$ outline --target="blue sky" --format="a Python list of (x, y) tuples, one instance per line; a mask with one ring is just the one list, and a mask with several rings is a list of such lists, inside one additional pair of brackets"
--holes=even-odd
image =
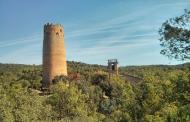
[(184, 9), (190, 9), (190, 0), (18, 0), (20, 1), (12, 0), (0, 0), (0, 13), (1, 17), (0, 22), (0, 62), (3, 63), (42, 64), (42, 52), (43, 30), (43, 25), (48, 22), (53, 23), (61, 23), (64, 27), (66, 48), (67, 52), (67, 59), (70, 60), (79, 61), (92, 64), (107, 64), (107, 59), (118, 58), (120, 65), (138, 65), (161, 64), (172, 64), (185, 63), (183, 62), (169, 59), (159, 53), (161, 48), (159, 44), (159, 40), (158, 30), (162, 23), (169, 18), (181, 15), (184, 11)]

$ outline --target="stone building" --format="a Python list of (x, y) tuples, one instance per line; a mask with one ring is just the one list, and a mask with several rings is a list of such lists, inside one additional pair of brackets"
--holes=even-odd
[(114, 75), (112, 74), (117, 75), (118, 75), (118, 63), (117, 59), (109, 59), (108, 62), (108, 71), (110, 75)]
[(64, 44), (64, 33), (63, 26), (58, 24), (50, 24), (48, 23), (44, 25), (44, 32), (43, 49), (43, 75), (42, 84), (42, 88), (48, 88), (55, 76), (64, 75), (68, 76), (67, 75), (67, 71), (66, 56), (66, 52)]

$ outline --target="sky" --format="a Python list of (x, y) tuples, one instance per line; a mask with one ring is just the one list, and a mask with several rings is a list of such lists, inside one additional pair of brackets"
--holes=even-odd
[(141, 65), (164, 64), (178, 64), (186, 62), (182, 61), (172, 60), (160, 54), (161, 47), (160, 46), (158, 31), (162, 24), (164, 22), (168, 19), (174, 17), (179, 16), (184, 13), (184, 9), (190, 9), (190, 0), (18, 0), (0, 0), (0, 63), (38, 64), (42, 64), (42, 53), (43, 31), (43, 25), (47, 23), (58, 23), (64, 26), (66, 54), (69, 61), (78, 61), (91, 64), (99, 64), (106, 65), (108, 59), (118, 59), (120, 65)]

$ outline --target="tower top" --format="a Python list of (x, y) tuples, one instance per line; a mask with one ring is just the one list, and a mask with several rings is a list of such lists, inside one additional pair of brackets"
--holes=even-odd
[(62, 28), (64, 27), (60, 24), (54, 23), (56, 24), (50, 23), (48, 23), (44, 25), (44, 29), (53, 28)]
[(59, 32), (63, 33), (64, 28), (63, 27), (61, 24), (58, 24), (48, 23), (44, 25), (44, 32), (57, 32), (55, 33)]

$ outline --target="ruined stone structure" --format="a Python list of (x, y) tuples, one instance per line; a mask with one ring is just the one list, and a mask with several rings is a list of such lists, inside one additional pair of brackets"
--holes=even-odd
[(49, 24), (44, 25), (44, 32), (43, 49), (43, 75), (42, 84), (42, 88), (48, 88), (55, 76), (64, 75), (68, 76), (67, 75), (67, 70), (66, 57), (66, 53), (64, 45), (64, 33), (63, 26), (58, 24), (51, 24), (47, 23)]
[(117, 75), (118, 75), (118, 63), (117, 59), (112, 59), (108, 60), (108, 69), (109, 75), (114, 75), (112, 74)]

